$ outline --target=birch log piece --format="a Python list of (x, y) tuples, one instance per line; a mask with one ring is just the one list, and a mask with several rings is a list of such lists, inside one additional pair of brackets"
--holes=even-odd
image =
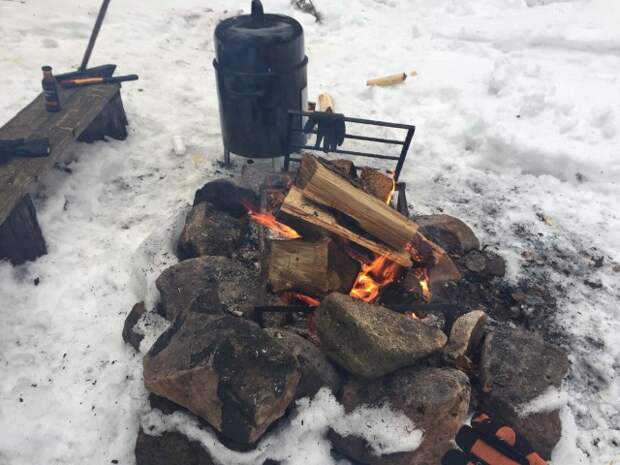
[(398, 74), (391, 75), (369, 80), (367, 82), (367, 86), (390, 86), (404, 82), (407, 78), (407, 74), (403, 72)]

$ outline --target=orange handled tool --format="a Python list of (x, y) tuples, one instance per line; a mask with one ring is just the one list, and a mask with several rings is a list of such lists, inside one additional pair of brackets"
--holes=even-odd
[(512, 428), (495, 422), (486, 414), (481, 413), (475, 415), (471, 422), (473, 427), (463, 426), (456, 436), (455, 441), (461, 449), (448, 451), (442, 459), (442, 465), (547, 465), (546, 461), (541, 458), (539, 454), (534, 451), (529, 442)]

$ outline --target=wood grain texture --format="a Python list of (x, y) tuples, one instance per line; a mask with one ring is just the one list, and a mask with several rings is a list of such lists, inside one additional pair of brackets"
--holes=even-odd
[(323, 297), (329, 293), (336, 291), (348, 294), (359, 271), (359, 265), (351, 258), (330, 238), (324, 238), (317, 241), (309, 241), (301, 239), (284, 241), (272, 241), (269, 262), (269, 270), (268, 279), (274, 292), (278, 293), (284, 291), (296, 291), (316, 297)]
[(401, 251), (394, 250), (389, 247), (359, 235), (339, 224), (334, 216), (329, 212), (318, 205), (304, 198), (303, 192), (298, 188), (293, 185), (284, 201), (278, 214), (278, 218), (288, 223), (286, 220), (287, 215), (301, 221), (309, 223), (317, 227), (344, 238), (365, 248), (377, 254), (385, 256), (391, 260), (403, 266), (408, 267), (412, 267), (412, 261), (410, 255), (404, 249)]
[(418, 233), (419, 228), (417, 224), (405, 217), (381, 200), (355, 187), (347, 180), (323, 166), (317, 158), (309, 154), (304, 154), (296, 182), (303, 192), (303, 196), (313, 201), (341, 212), (356, 220), (362, 229), (398, 251), (404, 251)]
[(0, 225), (4, 222), (33, 182), (62, 157), (64, 150), (84, 132), (111, 101), (119, 94), (120, 84), (109, 84), (70, 89), (59, 88), (62, 110), (57, 113), (49, 113), (45, 111), (42, 93), (0, 129), (0, 139), (13, 139), (35, 137), (46, 137), (50, 139), (51, 152), (49, 157), (32, 159), (16, 158), (5, 164), (0, 166)]

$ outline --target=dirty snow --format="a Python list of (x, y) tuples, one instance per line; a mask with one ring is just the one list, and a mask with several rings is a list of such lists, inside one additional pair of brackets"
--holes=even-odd
[[(195, 417), (179, 412), (169, 415), (164, 415), (158, 410), (152, 410), (143, 416), (142, 427), (152, 434), (160, 434), (165, 431), (174, 431), (183, 433), (193, 440), (201, 442), (211, 453), (213, 458), (219, 463), (227, 465), (248, 465), (261, 464), (269, 458), (287, 463), (302, 463), (308, 465), (322, 465), (333, 462), (330, 452), (330, 447), (325, 438), (330, 427), (344, 435), (352, 434), (371, 441), (373, 445), (373, 452), (377, 454), (402, 452), (416, 450), (422, 441), (423, 434), (402, 412), (395, 412), (385, 405), (378, 407), (361, 407), (346, 415), (344, 408), (327, 388), (322, 388), (313, 399), (304, 398), (297, 401), (294, 413), (273, 431), (259, 442), (255, 450), (248, 452), (237, 452), (229, 449), (220, 443), (212, 430), (201, 427)], [(343, 461), (342, 465), (349, 462)]]
[[(289, 7), (289, 0), (264, 0), (265, 10), (294, 15), (305, 26), (311, 97), (325, 90), (334, 96), (337, 109), (348, 115), (416, 123), (418, 132), (402, 177), (409, 185), (408, 197), (417, 213), (446, 212), (460, 217), (509, 260), (509, 277), (556, 285), (560, 310), (553, 320), (559, 342), (571, 351), (572, 371), (563, 388), (568, 403), (562, 409), (563, 437), (554, 454), (555, 464), (620, 464), (620, 323), (618, 319), (620, 242), (619, 198), (620, 96), (620, 4), (613, 0), (386, 0), (314, 1), (324, 18), (323, 24)], [(123, 98), (132, 129), (128, 141), (75, 146), (65, 165), (47, 175), (33, 191), (50, 254), (18, 268), (0, 263), (0, 464), (132, 464), (134, 443), (145, 400), (140, 359), (119, 338), (124, 318), (135, 302), (146, 299), (151, 307), (157, 297), (151, 284), (159, 271), (175, 261), (170, 251), (179, 214), (205, 180), (222, 175), (215, 161), (222, 156), (213, 72), (212, 31), (219, 20), (250, 6), (248, 0), (161, 0), (146, 2), (112, 2), (91, 63), (118, 63), (118, 74), (138, 72), (142, 80), (123, 86)], [(96, 0), (0, 0), (0, 67), (3, 71), (0, 124), (6, 121), (39, 92), (40, 66), (48, 63), (61, 72), (78, 66), (100, 1)], [(313, 445), (300, 454), (294, 441), (281, 443), (287, 464), (332, 463), (324, 435), (315, 432)], [(367, 78), (416, 69), (418, 75), (393, 88), (366, 88)], [(316, 415), (316, 425), (330, 416), (320, 401), (301, 405), (294, 416)], [(173, 137), (181, 136), (188, 150), (184, 156), (173, 154)], [(523, 256), (537, 256), (532, 267)]]

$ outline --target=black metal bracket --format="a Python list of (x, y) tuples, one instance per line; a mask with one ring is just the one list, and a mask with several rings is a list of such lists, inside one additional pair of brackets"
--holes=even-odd
[[(406, 134), (404, 140), (380, 138), (350, 134), (345, 134), (345, 139), (359, 140), (384, 144), (403, 146), (399, 156), (392, 156), (375, 153), (336, 149), (330, 152), (345, 155), (349, 155), (379, 159), (397, 161), (396, 167), (394, 171), (395, 180), (398, 180), (401, 171), (407, 156), (411, 142), (415, 132), (415, 126), (410, 125), (373, 120), (356, 118), (344, 117), (345, 123), (349, 123), (399, 129), (405, 130)], [(313, 116), (312, 112), (288, 110), (289, 138), (292, 133), (302, 133), (306, 135), (313, 134), (317, 134), (316, 130), (305, 131), (302, 122), (303, 118)], [(309, 145), (302, 145), (289, 143), (291, 152), (299, 152), (300, 150), (321, 151), (321, 148)], [(292, 158), (290, 154), (285, 156), (284, 161), (284, 169), (287, 171), (291, 162), (300, 162), (300, 158)]]

